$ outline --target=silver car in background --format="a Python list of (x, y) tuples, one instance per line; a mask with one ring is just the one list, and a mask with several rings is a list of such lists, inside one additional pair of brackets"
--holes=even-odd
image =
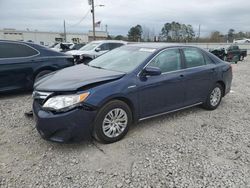
[(110, 40), (104, 40), (100, 41), (94, 41), (89, 43), (83, 47), (78, 50), (72, 50), (65, 53), (74, 57), (74, 60), (76, 64), (82, 63), (87, 64), (92, 60), (101, 55), (108, 52), (109, 51), (127, 44), (128, 43), (124, 41)]

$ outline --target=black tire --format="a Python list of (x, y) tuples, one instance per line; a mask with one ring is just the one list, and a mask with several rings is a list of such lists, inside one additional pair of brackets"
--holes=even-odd
[[(127, 133), (131, 124), (132, 124), (132, 113), (130, 108), (127, 104), (122, 101), (118, 100), (113, 100), (104, 105), (99, 111), (96, 117), (94, 125), (93, 135), (95, 138), (97, 140), (101, 142), (106, 144), (116, 142), (122, 139)], [(123, 131), (117, 136), (113, 137), (109, 137), (106, 135), (105, 134), (103, 128), (103, 123), (106, 116), (113, 110), (115, 110), (116, 109), (121, 109), (126, 113), (127, 117), (127, 124)]]
[[(220, 104), (223, 96), (224, 90), (222, 86), (220, 85), (222, 84), (217, 83), (210, 92), (207, 98), (205, 104), (204, 102), (202, 106), (204, 106), (202, 107), (208, 110), (215, 110)], [(215, 103), (213, 105), (211, 99), (213, 93), (216, 88), (218, 88), (220, 91), (220, 96), (218, 100), (216, 102), (216, 106)]]
[(47, 74), (51, 73), (53, 71), (49, 70), (44, 70), (40, 72), (35, 76), (34, 82), (35, 82), (40, 78), (46, 75)]

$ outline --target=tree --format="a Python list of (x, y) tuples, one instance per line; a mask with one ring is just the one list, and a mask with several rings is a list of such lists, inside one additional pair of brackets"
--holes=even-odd
[(195, 33), (193, 29), (192, 25), (187, 24), (189, 25), (182, 24), (181, 27), (181, 41), (186, 42), (191, 42), (195, 36)]
[(172, 23), (168, 23), (164, 24), (164, 25), (161, 31), (161, 37), (163, 41), (176, 42), (187, 42), (192, 41), (195, 35), (192, 25), (187, 25), (176, 22), (173, 21)]
[(233, 42), (234, 38), (234, 34), (235, 30), (233, 29), (229, 29), (228, 34), (228, 40), (229, 42)]
[(127, 40), (125, 36), (119, 35), (118, 35), (113, 39), (116, 40)]
[(223, 35), (218, 31), (213, 31), (212, 33), (211, 31), (210, 38), (210, 42), (222, 42), (223, 40)]
[(128, 32), (128, 40), (131, 41), (137, 42), (141, 41), (142, 35), (142, 31), (143, 33), (141, 25), (137, 25), (134, 27), (130, 28), (130, 30)]
[(170, 36), (170, 33), (172, 28), (171, 23), (168, 23), (164, 24), (164, 25), (161, 31), (161, 36), (164, 41), (171, 41), (172, 40)]

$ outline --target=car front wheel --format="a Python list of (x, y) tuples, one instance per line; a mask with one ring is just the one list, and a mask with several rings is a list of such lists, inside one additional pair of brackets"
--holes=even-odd
[(218, 83), (217, 83), (210, 93), (209, 96), (208, 96), (206, 101), (203, 105), (204, 108), (210, 110), (215, 110), (220, 104), (223, 94), (223, 90), (222, 86)]
[(132, 121), (132, 114), (130, 109), (128, 105), (125, 103), (119, 100), (115, 100), (108, 103), (102, 107), (98, 113), (95, 121), (94, 130), (94, 136), (97, 140), (102, 142), (105, 143), (112, 143), (118, 141), (124, 137), (127, 133), (130, 125), (131, 125)]

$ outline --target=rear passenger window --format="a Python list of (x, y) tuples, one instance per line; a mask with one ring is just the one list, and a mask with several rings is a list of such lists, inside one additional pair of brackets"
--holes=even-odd
[(203, 55), (200, 50), (193, 48), (187, 48), (183, 49), (183, 50), (186, 62), (186, 67), (189, 68), (205, 65), (206, 65), (206, 63)]
[(171, 49), (164, 51), (157, 56), (148, 66), (157, 67), (161, 69), (162, 73), (174, 71), (182, 69), (181, 68), (181, 58), (180, 53), (178, 49)]
[(0, 42), (0, 58), (9, 58), (24, 57), (28, 57), (33, 56), (39, 54), (37, 53), (39, 52), (32, 48), (27, 45), (22, 44), (18, 43), (10, 43)]
[(122, 43), (111, 43), (109, 44), (110, 46), (110, 50), (112, 50), (119, 47), (123, 45)]
[(210, 59), (212, 58), (208, 57), (205, 53), (204, 56), (206, 64), (214, 64), (214, 62)]

